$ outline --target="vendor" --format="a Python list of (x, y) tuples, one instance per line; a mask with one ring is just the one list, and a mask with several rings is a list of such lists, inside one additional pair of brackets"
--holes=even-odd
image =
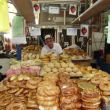
[(56, 43), (55, 44), (51, 35), (46, 35), (45, 38), (45, 45), (42, 49), (41, 52), (41, 56), (43, 56), (47, 54), (52, 52), (56, 54), (57, 55), (61, 54), (62, 52), (63, 54), (63, 51), (60, 45), (61, 44)]

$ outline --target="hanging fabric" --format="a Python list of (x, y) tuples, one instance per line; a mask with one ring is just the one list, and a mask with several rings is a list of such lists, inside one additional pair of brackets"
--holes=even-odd
[(8, 32), (9, 30), (10, 25), (9, 27), (9, 22), (8, 9), (8, 1), (6, 0), (0, 0), (0, 32)]
[(25, 21), (23, 17), (21, 16), (14, 16), (12, 23), (12, 42), (15, 44), (26, 44), (25, 30)]

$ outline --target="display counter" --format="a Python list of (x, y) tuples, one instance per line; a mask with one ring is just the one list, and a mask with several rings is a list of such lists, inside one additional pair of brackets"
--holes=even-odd
[(90, 66), (91, 64), (91, 60), (93, 59), (89, 59), (87, 60), (72, 60), (73, 63), (77, 65), (84, 66)]

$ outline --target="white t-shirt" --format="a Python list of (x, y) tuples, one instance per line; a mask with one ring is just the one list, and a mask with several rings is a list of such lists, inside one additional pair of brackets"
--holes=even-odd
[(53, 48), (51, 49), (46, 45), (42, 48), (41, 52), (41, 56), (42, 56), (48, 53), (53, 52), (57, 55), (61, 54), (63, 51), (61, 47), (58, 43), (54, 43), (53, 46)]

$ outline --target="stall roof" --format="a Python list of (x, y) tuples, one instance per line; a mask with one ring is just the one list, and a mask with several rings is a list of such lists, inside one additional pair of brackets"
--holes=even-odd
[(76, 19), (72, 21), (72, 24), (76, 24), (81, 23), (89, 19), (90, 17), (95, 15), (98, 14), (106, 9), (110, 6), (110, 0), (99, 0), (96, 2), (89, 8), (83, 13), (76, 18)]

